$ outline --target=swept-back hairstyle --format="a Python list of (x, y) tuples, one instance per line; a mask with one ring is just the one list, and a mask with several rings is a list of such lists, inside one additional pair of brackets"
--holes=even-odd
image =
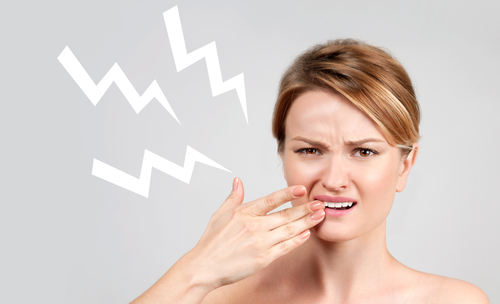
[(338, 39), (314, 46), (299, 56), (286, 71), (281, 79), (277, 101), (275, 105), (272, 126), (272, 132), (278, 143), (278, 152), (283, 152), (285, 137), (285, 123), (288, 112), (294, 100), (304, 92), (318, 90), (325, 90), (340, 93), (366, 114), (379, 126), (389, 143), (400, 148), (404, 156), (411, 152), (412, 144), (419, 140), (420, 110), (410, 78), (400, 62), (383, 49), (352, 39)]

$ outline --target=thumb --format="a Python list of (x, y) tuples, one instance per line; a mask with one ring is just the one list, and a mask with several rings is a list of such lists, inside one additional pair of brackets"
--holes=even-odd
[(235, 177), (233, 181), (232, 191), (231, 192), (225, 201), (218, 210), (214, 213), (213, 218), (213, 219), (217, 219), (218, 218), (223, 214), (236, 207), (242, 204), (244, 196), (244, 190), (243, 185), (240, 179), (236, 177)]

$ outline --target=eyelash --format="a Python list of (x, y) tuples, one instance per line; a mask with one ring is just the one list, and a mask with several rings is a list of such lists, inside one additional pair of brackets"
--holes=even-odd
[(364, 151), (369, 151), (371, 154), (368, 156), (363, 156), (359, 155), (360, 157), (365, 158), (378, 154), (378, 151), (374, 150), (375, 149), (365, 148), (358, 148), (354, 151), (356, 151), (355, 154), (360, 152), (361, 151), (366, 150)]
[[(354, 149), (354, 154), (358, 153), (363, 150), (368, 151), (371, 153), (369, 156), (363, 156), (359, 155), (359, 157), (366, 158), (370, 157), (371, 156), (379, 154), (379, 152), (375, 150), (370, 148), (365, 148), (362, 147)], [(311, 154), (307, 154), (306, 151), (307, 150), (313, 150), (318, 153), (320, 153), (319, 149), (313, 148), (303, 148), (296, 150), (295, 153), (307, 155), (305, 156), (313, 155)], [(316, 154), (315, 152), (314, 156)]]
[(311, 155), (312, 154), (307, 154), (306, 151), (307, 150), (316, 150), (314, 151), (319, 152), (319, 150), (314, 148), (302, 148), (300, 149), (295, 151), (295, 153), (297, 153), (307, 155)]

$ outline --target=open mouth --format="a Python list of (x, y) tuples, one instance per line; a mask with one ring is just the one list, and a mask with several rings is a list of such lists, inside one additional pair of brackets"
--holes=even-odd
[(326, 208), (329, 208), (335, 210), (345, 210), (350, 209), (356, 205), (356, 202), (344, 202), (340, 203), (330, 202), (324, 202)]

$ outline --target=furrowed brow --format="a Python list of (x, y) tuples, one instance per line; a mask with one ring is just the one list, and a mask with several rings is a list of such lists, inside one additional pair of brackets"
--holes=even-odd
[(362, 145), (366, 143), (371, 142), (385, 143), (386, 141), (379, 138), (367, 138), (365, 139), (357, 140), (353, 140), (345, 141), (345, 145), (348, 146), (357, 146)]
[(290, 140), (292, 140), (301, 141), (311, 145), (311, 146), (328, 147), (328, 146), (326, 143), (319, 141), (312, 140), (304, 137), (298, 136), (295, 137)]

